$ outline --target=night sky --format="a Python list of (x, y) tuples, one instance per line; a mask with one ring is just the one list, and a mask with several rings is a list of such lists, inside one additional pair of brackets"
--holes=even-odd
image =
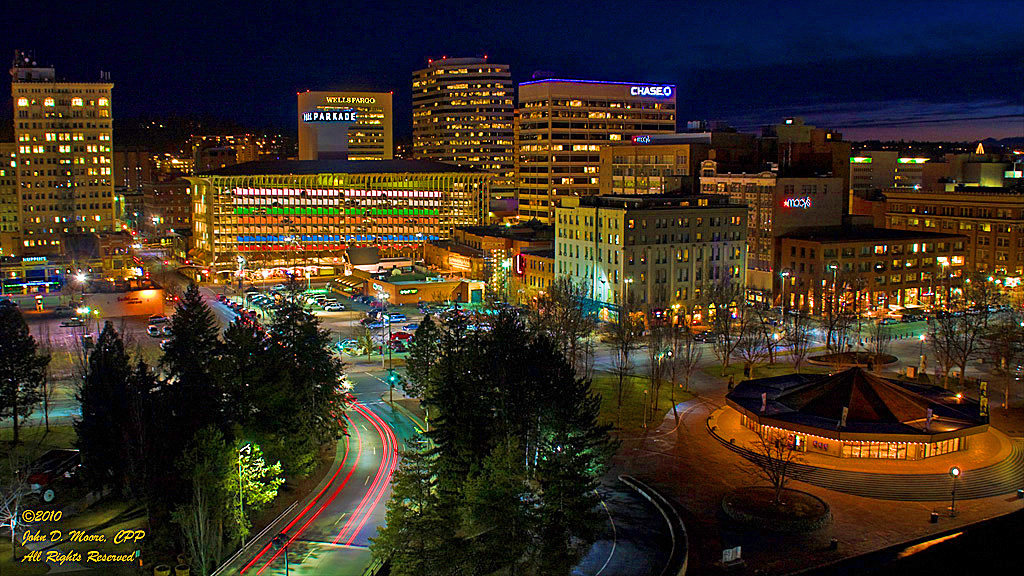
[(6, 65), (15, 48), (33, 50), (40, 63), (56, 65), (58, 76), (76, 80), (96, 80), (99, 70), (110, 70), (115, 84), (115, 115), (122, 117), (196, 113), (237, 121), (254, 129), (273, 127), (294, 131), (296, 91), (326, 89), (395, 91), (396, 137), (409, 137), (410, 74), (430, 58), (487, 55), (494, 61), (511, 64), (515, 81), (527, 80), (535, 70), (551, 71), (561, 77), (677, 83), (680, 122), (692, 119), (722, 120), (747, 131), (791, 115), (804, 116), (809, 122), (841, 130), (847, 138), (959, 140), (1024, 136), (1024, 1), (873, 1), (557, 2), (301, 2), (49, 2), (34, 0), (3, 3), (0, 48)]

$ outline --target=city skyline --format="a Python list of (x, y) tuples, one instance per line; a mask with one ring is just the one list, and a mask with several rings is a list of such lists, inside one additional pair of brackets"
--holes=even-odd
[[(59, 64), (59, 72), (68, 79), (95, 80), (104, 69), (116, 85), (119, 118), (196, 113), (237, 121), (248, 127), (294, 129), (295, 102), (290, 93), (311, 90), (394, 91), (396, 141), (411, 139), (410, 73), (432, 58), (489, 56), (492, 61), (510, 64), (514, 84), (530, 80), (535, 70), (569, 78), (668, 83), (678, 85), (679, 127), (689, 120), (723, 121), (747, 132), (792, 115), (842, 132), (849, 140), (975, 140), (1024, 136), (1024, 101), (1015, 81), (1024, 71), (1024, 47), (1014, 26), (1024, 15), (1021, 5), (994, 6), (989, 3), (906, 3), (896, 12), (879, 3), (775, 8), (766, 4), (678, 6), (669, 11), (649, 2), (622, 6), (599, 2), (582, 12), (569, 7), (526, 2), (509, 11), (499, 4), (483, 3), (445, 12), (408, 1), (383, 6), (349, 5), (342, 18), (310, 18), (313, 6), (267, 7), (245, 15), (230, 7), (210, 6), (196, 14), (158, 12), (144, 6), (58, 7), (63, 23), (44, 28), (19, 23), (20, 14), (9, 14), (10, 32), (0, 44), (7, 55), (18, 49), (33, 50), (40, 64)], [(589, 33), (564, 36), (565, 26), (579, 26)], [(147, 34), (122, 34), (125, 24), (147, 30)]]

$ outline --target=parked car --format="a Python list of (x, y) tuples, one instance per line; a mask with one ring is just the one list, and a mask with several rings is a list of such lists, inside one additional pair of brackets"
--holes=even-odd
[(43, 454), (28, 466), (26, 479), (29, 486), (29, 493), (38, 495), (43, 502), (50, 503), (55, 500), (61, 488), (61, 483), (65, 480), (73, 478), (81, 466), (81, 456), (79, 450), (69, 449), (52, 449)]
[(168, 322), (168, 318), (164, 315), (154, 314), (149, 317), (148, 322), (151, 325), (162, 324)]
[(226, 301), (227, 299), (225, 295), (223, 294), (218, 294), (217, 296), (217, 300), (222, 303)]
[(902, 316), (900, 320), (905, 323), (918, 322), (926, 320), (926, 316), (922, 314), (911, 313), (907, 313)]
[(408, 341), (402, 340), (392, 340), (389, 345), (389, 348), (394, 352), (404, 352), (408, 350)]
[(377, 321), (370, 323), (367, 327), (371, 329), (379, 329), (383, 328), (387, 326), (388, 325), (383, 322)]
[(84, 321), (78, 317), (74, 317), (62, 321), (60, 324), (61, 327), (80, 327), (85, 325)]
[(886, 318), (881, 319), (880, 324), (883, 325), (894, 325), (900, 323), (898, 322), (900, 321), (895, 318), (890, 317), (886, 317)]
[(147, 328), (147, 334), (152, 337), (158, 337), (162, 335), (162, 331), (160, 326), (156, 325), (149, 325)]
[(165, 339), (160, 342), (159, 346), (161, 350), (166, 350), (166, 348), (170, 340)]
[(74, 311), (71, 307), (67, 306), (58, 306), (54, 308), (54, 314), (58, 317), (68, 317), (73, 315)]
[(410, 332), (414, 332), (419, 329), (419, 324), (417, 323), (410, 323), (403, 326), (403, 329)]
[(282, 291), (286, 289), (285, 285), (281, 284), (276, 284), (269, 289), (272, 291)]
[(393, 341), (400, 340), (405, 341), (411, 341), (413, 338), (413, 334), (406, 332), (396, 332), (391, 334), (390, 340)]
[(323, 306), (324, 310), (333, 312), (337, 311), (341, 311), (345, 310), (345, 307), (339, 303), (335, 302), (336, 303), (328, 303)]
[(406, 322), (408, 319), (405, 314), (398, 313), (394, 313), (389, 315), (389, 323)]
[(172, 336), (171, 325), (167, 324), (163, 326), (161, 331), (163, 336)]
[(704, 332), (699, 332), (695, 333), (693, 337), (695, 342), (709, 343), (714, 343), (717, 339), (716, 335), (709, 331)]

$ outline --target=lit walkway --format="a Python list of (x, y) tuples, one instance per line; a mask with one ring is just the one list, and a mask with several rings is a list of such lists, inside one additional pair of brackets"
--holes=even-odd
[[(949, 499), (953, 483), (947, 469), (954, 465), (960, 466), (963, 473), (957, 484), (957, 499), (984, 498), (1013, 492), (1024, 487), (1024, 443), (1011, 439), (1000, 432), (991, 430), (973, 439), (974, 444), (970, 450), (918, 461), (891, 461), (872, 459), (841, 459), (815, 454), (800, 454), (801, 462), (791, 463), (791, 478), (821, 487), (869, 498), (910, 501), (940, 501)], [(749, 449), (756, 434), (740, 424), (738, 413), (730, 408), (721, 408), (708, 417), (707, 430), (724, 446), (750, 460), (762, 459), (766, 457)], [(876, 471), (887, 467), (900, 471), (891, 473)]]

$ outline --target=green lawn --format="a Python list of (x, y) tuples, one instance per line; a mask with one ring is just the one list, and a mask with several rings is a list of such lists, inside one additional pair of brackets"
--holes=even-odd
[[(755, 366), (752, 372), (752, 378), (760, 378), (778, 376), (795, 372), (793, 364), (784, 357), (774, 364), (760, 364)], [(725, 378), (733, 376), (736, 383), (746, 379), (743, 374), (743, 368), (744, 364), (742, 360), (733, 360), (723, 373), (721, 365), (717, 362), (704, 368), (704, 372), (711, 376)], [(832, 370), (826, 366), (817, 366), (805, 362), (801, 365), (800, 372), (814, 374), (828, 373)]]
[[(595, 374), (591, 384), (591, 390), (601, 396), (601, 406), (599, 422), (611, 424), (623, 432), (635, 432), (643, 430), (645, 411), (644, 406), (648, 388), (648, 378), (639, 376), (628, 377), (624, 382), (621, 409), (618, 405), (618, 379), (615, 374), (604, 372)], [(672, 388), (670, 383), (666, 382), (661, 385), (656, 410), (649, 406), (646, 416), (648, 427), (653, 423), (655, 427), (660, 424), (666, 414), (672, 407)], [(676, 404), (694, 397), (685, 392), (677, 385), (674, 395)]]
[(30, 461), (48, 450), (55, 448), (71, 448), (75, 439), (75, 433), (73, 428), (70, 424), (62, 425), (50, 425), (50, 431), (46, 432), (44, 425), (36, 421), (30, 426), (24, 426), (19, 428), (19, 445), (12, 447), (10, 443), (13, 437), (13, 430), (8, 419), (0, 429), (0, 456), (0, 477), (4, 477), (8, 473), (12, 461), (16, 463), (26, 460)]

